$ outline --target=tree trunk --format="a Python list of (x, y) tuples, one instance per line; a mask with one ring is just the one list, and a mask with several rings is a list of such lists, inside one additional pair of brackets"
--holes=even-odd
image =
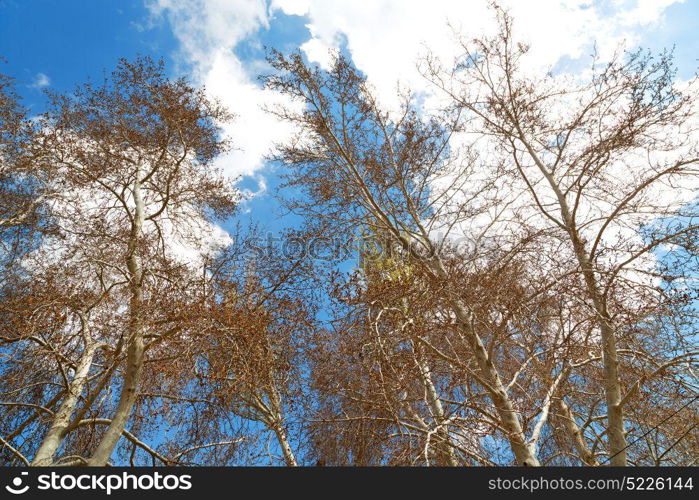
[[(518, 415), (496, 370), (480, 337), (473, 326), (472, 315), (466, 306), (457, 298), (449, 297), (446, 302), (456, 316), (458, 328), (464, 333), (476, 359), (479, 368), (489, 386), (487, 388), (495, 405), (503, 428), (517, 462), (523, 466), (540, 466), (539, 461), (527, 445), (524, 433)], [(361, 188), (366, 201), (371, 208), (376, 220), (383, 222), (390, 230), (395, 241), (411, 254), (415, 249), (411, 240), (412, 236), (405, 237), (384, 213), (380, 206), (366, 187), (360, 174), (357, 173), (353, 165), (348, 161)], [(421, 229), (423, 246), (433, 258), (428, 260), (421, 257), (419, 252), (416, 253), (417, 258), (429, 273), (444, 283), (449, 283), (451, 278), (439, 256), (439, 252), (433, 246), (426, 231)], [(420, 220), (413, 214), (416, 221)]]
[(604, 383), (607, 411), (607, 431), (609, 442), (610, 466), (627, 466), (626, 443), (622, 405), (622, 393), (618, 370), (618, 360), (615, 330), (610, 316), (602, 299), (592, 267), (582, 243), (577, 234), (571, 234), (577, 257), (582, 270), (587, 288), (592, 299), (600, 330), (602, 342), (602, 352)]
[(574, 447), (581, 461), (589, 466), (598, 466), (599, 464), (594, 455), (585, 442), (580, 428), (576, 422), (573, 414), (570, 408), (562, 398), (555, 401), (560, 413), (560, 417), (567, 432), (571, 438)]
[(145, 211), (140, 182), (140, 171), (137, 171), (133, 192), (135, 208), (127, 256), (127, 267), (129, 271), (131, 294), (129, 311), (130, 315), (129, 324), (129, 340), (127, 352), (126, 367), (118, 403), (115, 413), (96, 450), (88, 462), (90, 466), (105, 466), (114, 451), (130, 417), (137, 398), (137, 393), (144, 361), (144, 326), (142, 305), (143, 299), (143, 273), (139, 250), (142, 229), (145, 216)]
[(47, 433), (37, 451), (31, 465), (34, 466), (48, 466), (53, 465), (53, 459), (56, 452), (62, 443), (68, 431), (70, 420), (81, 393), (82, 394), (97, 347), (97, 343), (89, 343), (86, 347), (76, 367), (74, 376), (69, 386), (68, 391), (59, 408), (59, 409), (53, 417), (52, 423)]
[(294, 467), (298, 465), (296, 460), (292, 449), (289, 442), (285, 431), (281, 425), (277, 425), (273, 428), (278, 441), (283, 453), (286, 465), (289, 466)]
[(588, 294), (592, 300), (601, 334), (604, 383), (608, 422), (607, 429), (609, 445), (610, 464), (614, 466), (627, 466), (625, 431), (622, 407), (622, 394), (618, 371), (618, 361), (615, 328), (602, 298), (592, 264), (565, 196), (552, 174), (546, 167), (527, 140), (523, 132), (518, 126), (519, 138), (556, 196), (563, 222), (585, 281)]
[[(540, 466), (539, 461), (527, 445), (525, 436), (517, 412), (514, 408), (498, 372), (489, 356), (488, 352), (473, 325), (472, 315), (459, 299), (449, 298), (449, 304), (457, 319), (457, 323), (461, 330), (465, 334), (476, 359), (479, 368), (489, 386), (489, 392), (494, 403), (499, 417), (514, 455), (518, 463), (523, 466)], [(448, 283), (449, 275), (438, 260), (430, 265), (433, 272)]]
[[(465, 336), (475, 357), (480, 371), (489, 387), (485, 387), (490, 394), (516, 460), (521, 466), (540, 466), (539, 462), (528, 445), (517, 412), (514, 408), (506, 389), (480, 337), (473, 326), (473, 318), (471, 313), (459, 298), (447, 297), (447, 304), (452, 310), (456, 317), (456, 322), (459, 329)], [(417, 257), (429, 273), (444, 283), (450, 283), (450, 276), (432, 245), (428, 236), (424, 233), (423, 238), (424, 245), (434, 257), (429, 260)], [(396, 240), (409, 251), (413, 252), (413, 246), (410, 239), (401, 238), (396, 231)], [(384, 221), (389, 219), (381, 217)]]
[(421, 353), (416, 352), (416, 358), (427, 397), (431, 413), (433, 418), (440, 427), (437, 433), (439, 438), (438, 449), (438, 465), (458, 466), (459, 465), (453, 448), (450, 441), (449, 429), (444, 424), (445, 416), (443, 407), (432, 378), (431, 370), (428, 364), (422, 358)]
[[(286, 465), (294, 467), (298, 465), (294, 454), (289, 442), (288, 437), (284, 428), (284, 422), (281, 397), (275, 385), (272, 385), (267, 393), (271, 404), (271, 412), (268, 413), (272, 419), (268, 426), (274, 431), (281, 449), (283, 453)], [(274, 380), (274, 376), (272, 372), (269, 379)]]

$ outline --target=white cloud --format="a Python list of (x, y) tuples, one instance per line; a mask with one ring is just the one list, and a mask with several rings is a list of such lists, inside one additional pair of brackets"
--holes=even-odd
[[(416, 59), (428, 48), (437, 55), (447, 59), (456, 54), (453, 33), (447, 23), (470, 39), (492, 30), (494, 26), (493, 14), (487, 0), (456, 2), (448, 0), (378, 0), (370, 2), (359, 2), (355, 0), (273, 0), (271, 7), (287, 14), (306, 14), (310, 20), (308, 27), (313, 36), (302, 47), (309, 59), (323, 65), (328, 63), (327, 53), (330, 48), (338, 48), (344, 39), (355, 63), (367, 76), (382, 98), (390, 99), (395, 92), (397, 80), (417, 90), (425, 90), (427, 85), (416, 68)], [(576, 59), (591, 54), (594, 42), (602, 56), (609, 56), (623, 40), (632, 45), (638, 42), (644, 28), (661, 21), (664, 9), (683, 0), (538, 0), (534, 2), (503, 0), (500, 4), (510, 9), (515, 19), (515, 37), (532, 44), (530, 62), (540, 67), (549, 67), (565, 57)]]
[(269, 20), (265, 0), (153, 0), (147, 4), (154, 15), (167, 17), (180, 44), (181, 55), (192, 68), (194, 81), (205, 86), (210, 94), (220, 99), (236, 116), (235, 122), (224, 126), (225, 133), (232, 139), (235, 150), (218, 159), (218, 165), (230, 176), (250, 175), (263, 166), (264, 158), (272, 143), (285, 137), (291, 132), (289, 126), (278, 121), (262, 109), (263, 105), (278, 102), (280, 98), (260, 88), (256, 83), (257, 71), (252, 67), (246, 67), (233, 51), (236, 46), (253, 35), (259, 30), (268, 27)]
[(34, 77), (30, 87), (37, 89), (41, 89), (49, 86), (51, 82), (49, 77), (46, 74), (39, 72)]
[(315, 37), (313, 37), (299, 47), (305, 53), (309, 60), (319, 63), (324, 68), (328, 68), (332, 63), (332, 53), (335, 51), (320, 39)]
[[(395, 104), (395, 91), (399, 82), (418, 91), (428, 91), (428, 84), (415, 67), (418, 57), (429, 49), (447, 61), (457, 53), (453, 31), (447, 24), (470, 38), (492, 30), (495, 25), (492, 11), (487, 0), (460, 2), (449, 0), (379, 0), (359, 2), (355, 0), (170, 0), (146, 0), (152, 14), (168, 19), (179, 42), (182, 59), (191, 66), (194, 80), (204, 85), (237, 115), (237, 120), (226, 128), (237, 149), (218, 161), (226, 173), (233, 175), (252, 175), (263, 166), (265, 156), (272, 144), (288, 136), (292, 130), (262, 110), (261, 105), (280, 99), (260, 88), (256, 81), (261, 61), (242, 61), (233, 50), (243, 42), (254, 43), (260, 31), (269, 28), (271, 15), (304, 15), (308, 17), (309, 38), (300, 46), (309, 59), (327, 67), (330, 61), (329, 52), (346, 42), (355, 64), (364, 72), (384, 103)], [(563, 58), (575, 60), (591, 53), (595, 42), (601, 56), (610, 55), (624, 39), (630, 45), (637, 43), (650, 26), (661, 22), (665, 9), (681, 0), (541, 0), (534, 2), (503, 0), (502, 4), (510, 9), (515, 19), (515, 37), (532, 43), (530, 62), (540, 68), (552, 66)]]
[(246, 37), (251, 35), (259, 29), (268, 25), (266, 6), (264, 0), (150, 0), (146, 4), (153, 14), (167, 16), (181, 45), (183, 53), (190, 61), (196, 64), (195, 71), (206, 72), (214, 63), (212, 57), (220, 49), (232, 49)]
[(664, 10), (674, 3), (684, 3), (685, 0), (637, 0), (635, 7), (623, 13), (620, 20), (626, 25), (639, 25), (643, 26), (660, 22), (662, 22)]
[(226, 172), (233, 175), (251, 175), (263, 166), (264, 158), (273, 143), (287, 137), (291, 131), (290, 126), (278, 120), (264, 110), (262, 105), (270, 105), (280, 101), (280, 97), (260, 88), (253, 80), (253, 75), (249, 75), (238, 58), (225, 49), (219, 49), (213, 57), (211, 66), (203, 77), (202, 81), (210, 93), (217, 97), (237, 115), (235, 120), (224, 127), (225, 131), (232, 139), (235, 149), (218, 160), (219, 165)]
[(310, 0), (272, 0), (271, 5), (271, 9), (279, 9), (283, 10), (286, 14), (290, 15), (294, 15), (303, 16), (308, 14), (311, 4)]

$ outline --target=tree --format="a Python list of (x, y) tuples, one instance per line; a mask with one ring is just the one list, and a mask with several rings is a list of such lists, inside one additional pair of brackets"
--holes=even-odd
[[(120, 440), (137, 401), (147, 359), (192, 322), (177, 310), (201, 299), (201, 283), (206, 257), (226, 243), (211, 221), (231, 214), (238, 196), (227, 180), (211, 166), (214, 158), (226, 148), (217, 126), (231, 115), (184, 80), (168, 80), (162, 64), (143, 57), (132, 62), (121, 60), (116, 70), (101, 85), (83, 84), (71, 95), (52, 94), (48, 112), (40, 120), (38, 143), (43, 160), (55, 169), (60, 194), (48, 207), (57, 227), (55, 235), (45, 238), (40, 247), (25, 259), (24, 266), (30, 276), (53, 283), (54, 295), (45, 297), (36, 310), (46, 311), (46, 303), (65, 322), (51, 325), (41, 343), (20, 329), (8, 341), (21, 344), (25, 351), (51, 349), (60, 357), (55, 375), (63, 374), (62, 390), (50, 392), (55, 410), (49, 411), (48, 428), (31, 461), (36, 466), (56, 463), (55, 455), (71, 433), (84, 426), (104, 427), (87, 458), (78, 455), (63, 462), (105, 466)], [(109, 395), (102, 392), (118, 380), (120, 390), (112, 408)], [(111, 412), (110, 419), (83, 418), (92, 413)], [(32, 317), (31, 304), (18, 314)], [(100, 395), (108, 400), (94, 407)]]
[[(494, 426), (505, 437), (518, 464), (539, 465), (550, 444), (550, 434), (567, 439), (581, 463), (625, 465), (629, 443), (623, 413), (642, 385), (655, 382), (683, 387), (670, 405), (685, 410), (697, 398), (674, 369), (697, 359), (690, 341), (693, 328), (673, 337), (666, 328), (651, 330), (663, 334), (663, 354), (658, 353), (646, 333), (649, 323), (691, 308), (691, 297), (670, 290), (662, 283), (688, 279), (697, 269), (690, 256), (681, 267), (660, 270), (656, 252), (665, 244), (685, 245), (690, 253), (697, 233), (693, 201), (696, 184), (697, 143), (693, 128), (695, 93), (691, 86), (683, 91), (674, 84), (669, 56), (656, 60), (642, 54), (620, 56), (596, 70), (588, 83), (549, 75), (537, 79), (518, 65), (528, 48), (512, 41), (510, 15), (496, 7), (500, 30), (496, 37), (462, 44), (464, 55), (448, 68), (433, 57), (426, 58), (423, 70), (442, 98), (443, 107), (424, 108), (407, 92), (398, 109), (383, 109), (362, 75), (340, 55), (328, 72), (306, 65), (300, 53), (287, 57), (273, 51), (270, 60), (277, 72), (266, 78), (267, 86), (303, 104), (303, 111), (277, 107), (271, 112), (297, 126), (298, 136), (279, 147), (276, 159), (289, 168), (290, 185), (302, 188), (305, 196), (289, 202), (289, 207), (306, 216), (309, 234), (331, 233), (348, 238), (357, 226), (388, 242), (399, 253), (422, 290), (436, 298), (428, 310), (410, 297), (406, 308), (395, 302), (384, 311), (402, 309), (402, 326), (440, 315), (452, 321), (441, 334), (454, 346), (457, 338), (469, 351), (452, 355), (422, 336), (424, 346), (463, 376), (462, 387), (475, 380), (494, 405)], [(598, 398), (584, 396), (600, 382), (607, 412), (601, 415)], [(606, 460), (597, 459), (599, 445), (607, 441)], [(566, 402), (565, 391), (577, 386), (574, 401)], [(395, 317), (389, 330), (396, 332), (400, 324)]]
[[(608, 452), (612, 465), (626, 465), (627, 442), (623, 411), (635, 391), (633, 383), (625, 393), (619, 343), (634, 348), (634, 335), (628, 333), (677, 299), (657, 285), (659, 275), (654, 254), (664, 244), (696, 239), (695, 205), (690, 203), (696, 194), (699, 153), (694, 126), (696, 97), (695, 82), (682, 91), (673, 80), (672, 59), (667, 53), (656, 59), (640, 52), (614, 57), (607, 63), (595, 62), (592, 77), (586, 82), (548, 75), (540, 79), (527, 73), (524, 62), (529, 48), (512, 40), (512, 20), (507, 12), (496, 8), (500, 29), (498, 35), (490, 39), (462, 42), (463, 55), (454, 68), (445, 69), (433, 58), (428, 59), (424, 73), (453, 100), (453, 104), (471, 118), (470, 129), (488, 136), (496, 155), (506, 166), (492, 173), (512, 186), (512, 195), (527, 205), (526, 218), (515, 223), (546, 231), (549, 241), (545, 248), (556, 252), (558, 269), (580, 276), (576, 288), (581, 291), (598, 334), (604, 372), (603, 381), (607, 412)], [(671, 281), (687, 276), (687, 266), (667, 269), (663, 279)], [(664, 356), (666, 364), (684, 363), (697, 352), (680, 351), (679, 356)]]
[[(285, 109), (275, 109), (278, 116), (295, 124), (301, 130), (299, 139), (281, 146), (277, 159), (294, 170), (290, 183), (304, 188), (311, 201), (291, 202), (291, 206), (337, 234), (345, 234), (359, 224), (376, 234), (386, 235), (394, 245), (409, 257), (433, 288), (439, 289), (442, 303), (471, 350), (478, 372), (470, 372), (487, 391), (495, 405), (498, 422), (520, 464), (535, 465), (539, 463), (529, 446), (512, 400), (477, 327), (478, 320), (459, 287), (451, 280), (450, 271), (442, 250), (449, 243), (448, 234), (436, 241), (431, 235), (440, 229), (451, 230), (454, 226), (487, 214), (494, 207), (495, 185), (493, 179), (479, 180), (475, 174), (479, 165), (464, 160), (475, 159), (475, 148), (450, 149), (449, 140), (460, 125), (458, 114), (445, 113), (423, 121), (414, 108), (414, 102), (407, 96), (399, 113), (392, 117), (381, 109), (362, 78), (344, 58), (337, 57), (334, 67), (327, 73), (307, 67), (299, 54), (287, 58), (275, 52), (270, 61), (278, 72), (266, 79), (268, 86), (303, 102), (307, 107), (301, 112)], [(450, 189), (467, 191), (471, 199), (457, 207), (450, 206)], [(459, 265), (476, 266), (481, 256), (464, 255)], [(450, 183), (437, 192), (434, 186), (446, 180)]]
[[(194, 372), (200, 387), (199, 396), (215, 403), (216, 418), (229, 419), (233, 416), (254, 424), (261, 424), (265, 432), (272, 434), (286, 466), (297, 466), (299, 461), (290, 437), (291, 420), (301, 417), (306, 391), (304, 384), (304, 348), (316, 326), (314, 300), (310, 285), (310, 264), (305, 254), (289, 255), (269, 246), (259, 247), (254, 231), (244, 243), (219, 256), (214, 266), (212, 293), (207, 303), (206, 320), (201, 322), (195, 337), (198, 349), (189, 353), (187, 373)], [(253, 433), (249, 431), (243, 438), (250, 441)]]
[(580, 76), (548, 73), (529, 63), (528, 47), (514, 40), (509, 13), (494, 5), (499, 30), (493, 37), (458, 41), (462, 53), (451, 62), (429, 54), (419, 62), (430, 89), (423, 95), (399, 90), (397, 105), (387, 106), (348, 59), (336, 54), (328, 71), (308, 63), (301, 54), (269, 54), (273, 73), (263, 78), (267, 88), (284, 96), (270, 112), (293, 126), (296, 135), (276, 147), (270, 158), (287, 173), (282, 201), (303, 223), (262, 244), (258, 227), (226, 233), (216, 222), (230, 222), (240, 195), (214, 164), (229, 145), (218, 128), (231, 114), (186, 81), (167, 79), (163, 65), (146, 58), (124, 61), (103, 82), (83, 84), (70, 94), (49, 93), (48, 112), (29, 121), (8, 78), (0, 76), (0, 319), (0, 460), (11, 465), (134, 465), (263, 464), (479, 466), (502, 465), (689, 465), (697, 455), (697, 324), (699, 142), (696, 128), (697, 80), (676, 82), (670, 54), (620, 53), (605, 61), (593, 56), (592, 70)]
[(13, 79), (0, 73), (0, 244), (2, 244), (2, 264), (6, 272), (31, 245), (38, 229), (47, 230), (44, 207), (46, 199), (51, 196), (51, 167), (41, 162), (33, 143), (37, 129), (26, 116), (26, 110), (21, 106), (20, 99), (13, 89)]

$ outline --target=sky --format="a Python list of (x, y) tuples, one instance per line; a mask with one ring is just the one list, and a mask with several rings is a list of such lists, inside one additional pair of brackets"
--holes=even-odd
[[(278, 170), (264, 159), (274, 143), (287, 137), (291, 130), (261, 108), (281, 98), (261, 89), (258, 76), (270, 70), (264, 59), (266, 46), (285, 52), (301, 50), (310, 61), (326, 66), (331, 49), (342, 49), (363, 72), (382, 100), (390, 105), (398, 85), (426, 92), (426, 83), (416, 69), (416, 61), (429, 50), (444, 59), (454, 56), (456, 31), (471, 39), (493, 28), (493, 16), (484, 0), (43, 0), (0, 0), (0, 58), (0, 72), (16, 77), (17, 88), (32, 113), (41, 113), (45, 90), (65, 92), (89, 78), (97, 79), (115, 67), (118, 58), (145, 55), (164, 59), (172, 76), (185, 76), (208, 89), (238, 116), (225, 130), (236, 148), (218, 162), (250, 199), (243, 204), (240, 216), (259, 223), (274, 231), (289, 223), (274, 200), (275, 188), (280, 182)], [(535, 69), (576, 73), (587, 69), (593, 48), (604, 59), (623, 43), (627, 48), (642, 47), (655, 51), (674, 47), (679, 79), (688, 79), (696, 73), (699, 54), (699, 0), (505, 0), (500, 3), (510, 8), (515, 20), (515, 36), (531, 44)]]

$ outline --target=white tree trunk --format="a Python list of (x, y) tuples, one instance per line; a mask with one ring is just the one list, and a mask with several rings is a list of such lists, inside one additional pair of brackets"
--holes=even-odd
[[(449, 298), (449, 304), (456, 317), (457, 324), (466, 337), (474, 354), (478, 366), (485, 380), (489, 385), (488, 390), (495, 405), (499, 417), (514, 455), (518, 463), (523, 466), (539, 466), (540, 464), (528, 445), (517, 413), (496, 368), (493, 363), (480, 337), (474, 328), (472, 314), (457, 298)], [(448, 283), (449, 277), (440, 261), (430, 263), (430, 267), (435, 274)]]
[(416, 352), (416, 360), (419, 366), (420, 374), (426, 393), (429, 407), (434, 421), (440, 426), (437, 434), (440, 440), (438, 444), (438, 450), (440, 457), (440, 465), (459, 466), (450, 438), (449, 431), (444, 422), (445, 416), (443, 407), (432, 378), (432, 372), (427, 362), (422, 359), (421, 353)]
[(588, 291), (592, 298), (600, 330), (602, 342), (602, 353), (605, 395), (607, 407), (607, 431), (609, 442), (610, 466), (627, 466), (626, 442), (622, 404), (622, 393), (618, 370), (618, 359), (615, 330), (611, 318), (601, 297), (591, 264), (584, 249), (577, 238), (573, 242), (576, 247), (576, 253), (583, 272)]
[(88, 376), (97, 347), (97, 343), (88, 343), (76, 367), (74, 376), (69, 385), (68, 390), (58, 410), (53, 417), (51, 426), (39, 447), (31, 464), (33, 466), (49, 466), (53, 464), (54, 456), (65, 438), (73, 412), (86, 383)]
[(283, 429), (281, 425), (277, 425), (274, 430), (276, 436), (283, 453), (286, 465), (294, 467), (298, 465), (284, 429)]
[[(288, 437), (284, 428), (284, 422), (281, 397), (276, 387), (272, 386), (268, 394), (271, 405), (272, 420), (268, 425), (274, 432), (283, 454), (286, 465), (294, 467), (298, 465), (294, 454), (289, 442)], [(273, 374), (270, 380), (274, 380)]]
[(574, 447), (579, 457), (586, 465), (593, 466), (598, 466), (599, 464), (594, 455), (587, 445), (584, 440), (582, 431), (578, 425), (570, 408), (562, 398), (556, 401), (562, 422), (567, 432), (571, 438)]
[(578, 263), (581, 269), (588, 293), (592, 301), (597, 316), (596, 320), (601, 332), (604, 385), (607, 408), (607, 432), (609, 440), (610, 465), (615, 466), (627, 466), (625, 429), (622, 408), (622, 392), (618, 372), (618, 360), (615, 329), (600, 292), (593, 266), (565, 195), (551, 173), (541, 160), (522, 132), (518, 127), (519, 138), (551, 188), (557, 199), (562, 219)]
[(127, 267), (129, 272), (131, 295), (129, 311), (130, 316), (128, 329), (129, 335), (126, 364), (119, 400), (115, 413), (96, 450), (88, 462), (91, 466), (106, 466), (122, 435), (135, 404), (144, 360), (144, 326), (142, 306), (143, 298), (143, 273), (139, 247), (142, 229), (145, 218), (145, 209), (141, 191), (140, 178), (140, 171), (137, 171), (133, 191), (135, 207), (127, 258)]

